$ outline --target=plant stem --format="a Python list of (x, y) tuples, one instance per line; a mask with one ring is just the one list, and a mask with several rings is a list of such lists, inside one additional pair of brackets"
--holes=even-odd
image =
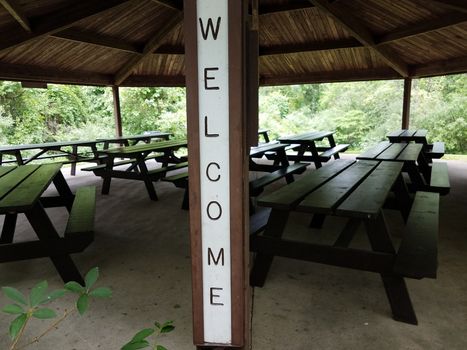
[(23, 334), (29, 320), (30, 320), (31, 316), (28, 312), (28, 314), (26, 320), (23, 325), (19, 333), (15, 339), (13, 343), (10, 348), (10, 350), (15, 350), (18, 343)]
[[(24, 349), (24, 348), (28, 347), (28, 346), (38, 342), (46, 335), (50, 332), (55, 328), (70, 315), (76, 310), (74, 308), (70, 311), (69, 311), (65, 309), (64, 315), (52, 324), (41, 334), (32, 339), (30, 342), (23, 346), (17, 349), (18, 350)], [(15, 349), (10, 349), (13, 350)]]

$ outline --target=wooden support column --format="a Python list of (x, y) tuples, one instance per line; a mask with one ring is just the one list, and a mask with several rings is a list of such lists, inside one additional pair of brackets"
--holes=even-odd
[(184, 17), (188, 132), (189, 166), (190, 231), (191, 241), (193, 306), (193, 340), (198, 349), (249, 349), (250, 335), (249, 243), (248, 184), (248, 154), (246, 118), (247, 112), (246, 66), (247, 58), (247, 10), (248, 0), (184, 0)]
[(247, 110), (248, 146), (258, 146), (259, 114), (259, 25), (258, 4), (259, 0), (251, 0), (251, 4), (250, 29), (247, 34), (247, 58), (248, 62), (247, 67)]
[(403, 105), (402, 116), (402, 129), (407, 129), (409, 128), (410, 120), (410, 107), (411, 99), (412, 79), (410, 78), (405, 78), (404, 81)]
[(120, 99), (119, 88), (118, 86), (114, 86), (112, 88), (113, 96), (114, 116), (115, 120), (116, 136), (121, 138), (122, 134), (122, 125), (121, 110)]

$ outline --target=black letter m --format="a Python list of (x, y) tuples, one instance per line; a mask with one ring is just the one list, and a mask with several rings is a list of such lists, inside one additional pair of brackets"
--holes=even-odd
[(216, 266), (217, 265), (218, 265), (221, 260), (221, 265), (224, 266), (224, 248), (221, 248), (217, 257), (217, 260), (215, 257), (211, 249), (212, 248), (208, 248), (208, 265), (211, 265), (211, 258)]
[(204, 26), (203, 21), (200, 17), (199, 20), (201, 28), (201, 32), (204, 40), (207, 40), (210, 30), (212, 33), (212, 35), (215, 41), (217, 38), (219, 32), (221, 20), (221, 17), (218, 17), (216, 27), (214, 30), (214, 25), (211, 17), (208, 19), (206, 29)]

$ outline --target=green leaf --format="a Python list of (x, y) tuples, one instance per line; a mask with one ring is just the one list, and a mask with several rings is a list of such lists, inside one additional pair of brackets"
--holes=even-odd
[(10, 314), (20, 314), (24, 313), (23, 307), (17, 304), (11, 304), (6, 306), (1, 310), (4, 312)]
[(154, 321), (155, 326), (159, 329), (161, 328), (161, 324), (160, 323), (156, 321), (155, 323)]
[(167, 350), (164, 346), (160, 345), (157, 345), (157, 346), (156, 350)]
[(125, 345), (120, 349), (122, 350), (133, 350), (142, 349), (148, 347), (149, 345), (148, 341), (144, 340), (137, 342), (130, 342)]
[(155, 330), (151, 328), (146, 328), (148, 329), (144, 329), (135, 334), (136, 335), (132, 338), (131, 342), (138, 342), (148, 337), (153, 334), (154, 334)]
[(98, 267), (94, 267), (86, 274), (85, 279), (85, 283), (86, 287), (88, 290), (94, 285), (97, 280), (99, 276), (99, 271)]
[(51, 293), (45, 298), (39, 303), (41, 304), (45, 304), (62, 297), (65, 295), (66, 291), (67, 290), (61, 289), (59, 290), (57, 290)]
[(24, 305), (28, 305), (28, 304), (25, 297), (21, 292), (14, 288), (10, 287), (3, 287), (2, 290), (5, 295), (12, 300)]
[(89, 304), (89, 296), (86, 294), (82, 294), (77, 301), (76, 306), (81, 316), (82, 315), (86, 312)]
[(103, 287), (99, 287), (101, 288), (97, 288), (89, 293), (89, 295), (93, 297), (108, 298), (112, 296), (112, 292), (109, 288)]
[(165, 325), (167, 326), (163, 326), (160, 331), (162, 333), (168, 333), (174, 330), (176, 328), (172, 325)]
[(15, 340), (19, 333), (23, 327), (27, 319), (27, 314), (23, 313), (10, 323), (9, 334), (12, 340)]
[(66, 283), (64, 286), (65, 289), (71, 292), (80, 294), (85, 292), (85, 288), (78, 283), (74, 281), (73, 281)]
[(57, 316), (55, 311), (51, 309), (47, 308), (43, 308), (41, 309), (35, 310), (32, 315), (34, 317), (40, 319), (49, 319), (54, 318)]
[(34, 286), (30, 293), (29, 298), (30, 302), (30, 306), (33, 307), (37, 306), (44, 298), (47, 291), (48, 285), (47, 281), (43, 281)]

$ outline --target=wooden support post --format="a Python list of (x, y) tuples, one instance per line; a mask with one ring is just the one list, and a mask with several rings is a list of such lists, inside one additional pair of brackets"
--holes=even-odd
[(411, 99), (412, 79), (410, 78), (405, 78), (404, 81), (403, 105), (402, 116), (402, 129), (407, 129), (409, 128), (410, 120), (410, 107)]
[(113, 86), (112, 89), (113, 95), (114, 115), (115, 120), (116, 136), (121, 138), (122, 134), (122, 126), (121, 109), (120, 100), (119, 87), (117, 86)]
[(246, 92), (247, 10), (248, 0), (184, 0), (184, 18), (188, 129), (190, 225), (192, 265), (193, 314), (193, 340), (198, 349), (249, 349), (250, 337), (249, 240), (248, 171), (248, 154), (246, 118), (247, 112)]
[(250, 28), (247, 34), (247, 58), (248, 62), (247, 67), (247, 124), (248, 146), (258, 146), (259, 114), (259, 31), (258, 0), (252, 0), (251, 5)]

